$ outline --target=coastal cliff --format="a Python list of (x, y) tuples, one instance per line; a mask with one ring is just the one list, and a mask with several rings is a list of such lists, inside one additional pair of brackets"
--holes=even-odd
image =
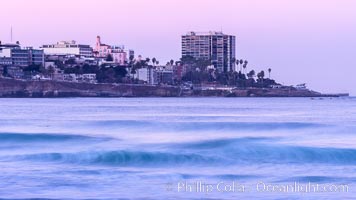
[(36, 98), (45, 97), (49, 98), (54, 97), (326, 97), (336, 97), (339, 95), (326, 95), (310, 90), (298, 90), (292, 87), (275, 89), (271, 88), (251, 88), (227, 90), (201, 90), (197, 89), (191, 90), (183, 90), (177, 86), (157, 86), (133, 84), (98, 84), (82, 83), (66, 82), (44, 81), (26, 81), (0, 78), (0, 97), (6, 98), (4, 97), (22, 98), (31, 97)]
[(44, 81), (24, 81), (9, 79), (0, 79), (0, 97), (157, 97), (172, 97), (179, 96), (179, 88), (175, 87), (166, 86), (162, 87), (158, 86), (141, 85), (121, 84), (100, 84), (80, 83), (66, 82)]

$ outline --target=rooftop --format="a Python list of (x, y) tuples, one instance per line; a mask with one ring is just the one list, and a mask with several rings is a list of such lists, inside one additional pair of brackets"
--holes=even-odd
[(190, 31), (192, 32), (188, 32), (186, 35), (190, 36), (201, 35), (199, 36), (212, 35), (227, 35), (225, 34), (221, 31), (216, 31), (202, 32), (198, 32)]
[(7, 43), (5, 44), (0, 44), (0, 48), (20, 48), (20, 45), (19, 44), (15, 44)]

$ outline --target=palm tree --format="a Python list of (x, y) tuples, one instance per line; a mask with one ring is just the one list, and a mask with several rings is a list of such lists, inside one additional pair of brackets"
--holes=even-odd
[(240, 63), (241, 66), (244, 62), (241, 58)]
[(263, 70), (257, 74), (258, 79), (259, 79), (263, 80), (265, 75), (264, 71)]
[(264, 83), (263, 85), (265, 73), (262, 69), (261, 73), (260, 71), (257, 76), (258, 76), (258, 79), (260, 79), (262, 87), (263, 89)]
[(231, 62), (233, 64), (234, 68), (233, 72), (234, 71), (236, 71), (236, 65), (235, 67), (236, 59), (237, 58), (232, 57)]
[[(240, 60), (236, 60), (236, 61), (237, 69), (240, 62)], [(241, 71), (241, 69), (238, 70)]]
[(135, 56), (131, 55), (129, 57), (129, 70), (130, 68), (129, 72), (131, 73), (134, 63), (134, 57)]
[(243, 73), (245, 73), (245, 69), (247, 68), (248, 61), (246, 60), (245, 59), (243, 66)]
[(268, 70), (269, 75), (269, 79), (270, 79), (270, 75), (272, 70), (270, 67)]
[(155, 57), (153, 57), (152, 60), (153, 66), (156, 64), (156, 60), (157, 61)]
[(240, 71), (242, 69), (243, 63), (244, 62), (241, 58), (239, 62), (241, 63), (239, 63), (240, 65)]

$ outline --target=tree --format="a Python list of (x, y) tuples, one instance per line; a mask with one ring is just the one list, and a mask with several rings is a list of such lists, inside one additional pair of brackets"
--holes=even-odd
[(134, 63), (134, 57), (135, 56), (131, 55), (129, 57), (129, 67), (132, 68)]
[(236, 71), (236, 58), (234, 56), (231, 60), (232, 65), (233, 63), (234, 69), (233, 71)]
[(99, 67), (95, 65), (84, 64), (82, 67), (82, 72), (86, 74), (95, 73), (97, 73), (99, 71)]
[(245, 69), (247, 68), (248, 61), (246, 60), (245, 59), (243, 66), (243, 73), (245, 73)]
[[(97, 71), (96, 76), (99, 83), (114, 83), (123, 82), (123, 80), (127, 74), (126, 68), (118, 66), (116, 67), (107, 67), (103, 66), (98, 70)], [(97, 65), (96, 67), (98, 68)]]
[(150, 62), (150, 58), (146, 58), (145, 62), (146, 60), (146, 64), (149, 64)]
[(53, 79), (54, 73), (55, 73), (55, 69), (51, 64), (48, 69), (48, 74), (49, 74), (51, 79)]
[(192, 56), (187, 55), (189, 56), (184, 56), (180, 59), (183, 65), (184, 64), (192, 64), (197, 60)]
[(270, 80), (270, 76), (272, 69), (270, 68), (268, 68), (269, 78)]
[(255, 76), (255, 72), (256, 71), (252, 70), (248, 73), (247, 72), (247, 76), (250, 80), (251, 79)]
[(40, 72), (40, 65), (32, 64), (30, 65), (23, 69), (25, 70), (22, 71), (35, 72)]
[(261, 78), (264, 79), (265, 73), (263, 70), (259, 73), (261, 73)]
[(196, 60), (191, 64), (195, 67), (193, 68), (198, 68), (202, 71), (206, 71), (207, 67), (211, 65), (211, 61), (208, 59), (200, 59)]
[(153, 66), (156, 64), (156, 60), (157, 61), (155, 57), (153, 57), (152, 60)]
[(127, 74), (127, 72), (125, 68), (123, 67), (118, 67), (114, 68), (116, 75), (120, 77), (121, 78), (125, 77)]
[(134, 58), (134, 56), (132, 55), (129, 56), (129, 61), (132, 62), (133, 62)]
[(108, 54), (106, 58), (106, 61), (111, 62), (113, 61), (113, 58), (111, 54)]
[(67, 74), (83, 74), (83, 71), (81, 67), (77, 65), (78, 66), (67, 68), (65, 68), (64, 73)]
[(8, 67), (6, 66), (4, 66), (3, 69), (3, 74), (2, 75), (6, 77), (7, 75), (8, 77), (8, 69), (7, 71)]
[(132, 69), (134, 66), (134, 57), (135, 56), (131, 55), (129, 57), (129, 62), (128, 65), (130, 74), (132, 70)]
[(174, 62), (174, 60), (172, 58), (170, 61), (170, 65), (173, 66)]
[(75, 65), (76, 63), (76, 62), (75, 58), (71, 58), (65, 61), (66, 66), (67, 65)]
[(263, 84), (265, 73), (263, 70), (257, 74), (258, 79), (261, 83), (261, 84), (263, 88)]

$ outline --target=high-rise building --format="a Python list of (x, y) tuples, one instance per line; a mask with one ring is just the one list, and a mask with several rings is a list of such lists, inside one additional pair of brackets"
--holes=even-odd
[(202, 33), (194, 32), (190, 32), (187, 34), (182, 36), (182, 57), (187, 56), (191, 56), (196, 59), (209, 60), (219, 72), (226, 72), (234, 69), (234, 63), (232, 62), (235, 57), (235, 36), (223, 34), (222, 32), (212, 32)]

